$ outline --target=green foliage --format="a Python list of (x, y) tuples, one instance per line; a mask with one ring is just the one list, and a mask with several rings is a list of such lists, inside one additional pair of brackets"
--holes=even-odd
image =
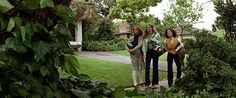
[(73, 77), (65, 78), (61, 78), (59, 84), (59, 89), (61, 94), (65, 94), (65, 96), (64, 98), (97, 98), (110, 98), (114, 95), (111, 94), (114, 92), (115, 88), (108, 86), (107, 83), (103, 83), (98, 81), (94, 81), (90, 79), (87, 75), (81, 75), (78, 77)]
[(218, 16), (215, 22), (217, 27), (220, 29), (224, 29), (226, 33), (225, 35), (225, 39), (228, 41), (232, 41), (232, 42), (236, 40), (236, 32), (235, 34), (236, 28), (235, 24), (236, 18), (235, 20), (236, 16), (236, 7), (235, 0), (224, 0), (226, 1), (220, 0), (210, 0), (214, 3), (215, 7), (215, 11), (221, 16)]
[(96, 21), (83, 21), (83, 41), (106, 41), (111, 40), (115, 38), (114, 34), (112, 30), (112, 24), (111, 20), (104, 18), (104, 19)]
[(98, 51), (111, 51), (120, 50), (124, 50), (125, 48), (126, 43), (127, 45), (127, 40), (119, 39), (112, 39), (114, 40), (102, 41), (87, 41), (83, 42), (83, 50)]
[[(68, 28), (68, 23), (73, 25), (74, 19), (74, 12), (67, 5), (70, 1), (63, 0), (59, 0), (55, 2), (51, 0), (34, 0), (36, 1), (28, 0), (1, 0), (0, 5), (1, 9), (0, 24), (1, 27), (0, 32), (0, 74), (2, 78), (0, 80), (0, 98), (11, 98), (15, 97), (20, 98), (42, 98), (40, 97), (49, 98), (64, 98), (63, 93), (62, 95), (58, 89), (59, 75), (57, 68), (62, 68), (67, 72), (73, 75), (78, 76), (77, 67), (74, 65), (79, 63), (72, 55), (73, 53), (72, 49), (69, 45), (69, 40), (72, 38), (70, 34), (71, 33)], [(61, 3), (58, 1), (63, 1)]]
[[(139, 18), (138, 16), (136, 22), (135, 23), (139, 24), (142, 28), (146, 28), (147, 24), (151, 24), (155, 26), (158, 32), (159, 32), (160, 28), (161, 22), (159, 19), (154, 17), (154, 15), (149, 15), (149, 16), (141, 14), (140, 14)], [(143, 33), (145, 30), (146, 29), (143, 29)]]
[[(202, 6), (196, 3), (192, 0), (176, 0), (176, 4), (172, 4), (170, 8), (170, 10), (165, 11), (164, 15), (163, 26), (162, 28), (165, 29), (172, 28), (176, 28), (178, 26), (182, 26), (183, 29), (187, 31), (191, 31), (192, 27), (193, 24), (198, 22), (198, 20), (202, 17), (202, 13), (203, 9)], [(193, 4), (197, 5), (196, 6), (195, 8)], [(163, 29), (162, 31), (164, 31)]]
[(225, 97), (236, 96), (236, 94), (234, 91), (236, 88), (236, 77), (235, 79), (236, 71), (235, 63), (234, 61), (236, 57), (235, 53), (236, 49), (232, 44), (225, 41), (221, 39), (216, 36), (210, 34), (205, 31), (204, 31), (200, 33), (196, 33), (195, 37), (197, 38), (196, 41), (189, 41), (186, 47), (188, 51), (189, 56), (187, 61), (189, 61), (184, 69), (184, 72), (185, 76), (184, 76), (180, 79), (176, 81), (175, 86), (173, 89), (173, 91), (177, 92), (181, 91), (185, 94), (190, 96), (194, 96), (203, 94), (210, 95), (208, 96), (213, 95), (219, 97)]
[(3, 13), (7, 12), (8, 11), (14, 7), (12, 4), (11, 4), (6, 0), (1, 0), (0, 7), (0, 12)]
[(124, 19), (128, 21), (128, 23), (130, 23), (132, 25), (136, 23), (135, 21), (137, 20), (138, 15), (143, 14), (146, 12), (148, 12), (148, 7), (152, 6), (156, 6), (157, 4), (158, 3), (162, 1), (163, 0), (116, 0), (116, 6), (115, 6), (111, 9), (109, 14), (108, 17), (112, 19)]
[(41, 8), (50, 7), (54, 7), (54, 2), (51, 0), (40, 0), (40, 6)]

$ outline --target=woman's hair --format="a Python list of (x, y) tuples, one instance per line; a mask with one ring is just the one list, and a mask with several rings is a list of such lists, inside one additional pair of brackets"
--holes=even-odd
[(168, 38), (169, 38), (167, 34), (167, 31), (170, 30), (171, 31), (174, 38), (178, 37), (177, 36), (177, 34), (175, 30), (171, 29), (167, 29), (166, 31), (165, 29), (165, 37)]
[(134, 27), (133, 25), (132, 32), (134, 35), (134, 29), (136, 28), (138, 31), (138, 36), (142, 36), (143, 34), (142, 29), (137, 25), (135, 25)]
[(148, 37), (147, 36), (149, 32), (147, 30), (147, 26), (150, 26), (152, 28), (152, 32), (156, 32), (156, 27), (155, 29), (154, 25), (148, 24), (147, 25), (144, 32), (144, 37)]

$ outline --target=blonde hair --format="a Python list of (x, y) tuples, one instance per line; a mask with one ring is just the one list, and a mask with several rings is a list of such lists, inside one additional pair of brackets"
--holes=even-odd
[(152, 28), (152, 32), (157, 32), (155, 26), (151, 24), (147, 24), (146, 28), (145, 29), (143, 37), (146, 38), (148, 34), (149, 34), (147, 30), (147, 26), (151, 26)]

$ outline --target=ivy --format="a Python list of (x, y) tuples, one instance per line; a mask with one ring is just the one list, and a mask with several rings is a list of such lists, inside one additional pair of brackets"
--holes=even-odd
[(0, 12), (3, 13), (7, 12), (8, 11), (14, 7), (14, 6), (9, 3), (8, 0), (1, 0), (0, 7)]
[[(69, 44), (69, 40), (71, 39), (70, 31), (66, 25), (70, 23), (74, 22), (74, 15), (72, 10), (66, 5), (61, 4), (54, 8), (54, 1), (50, 0), (1, 0), (0, 5), (0, 14), (1, 12), (0, 21), (0, 32), (1, 36), (0, 51), (0, 76), (5, 79), (0, 79), (0, 97), (3, 98), (9, 97), (36, 98), (54, 98), (52, 97), (61, 98), (65, 98), (63, 94), (58, 90), (59, 78), (59, 73), (57, 69), (59, 66), (63, 69), (70, 69), (67, 72), (78, 76), (77, 59), (73, 56), (72, 49)], [(62, 11), (57, 11), (53, 10), (58, 8)], [(44, 21), (49, 21), (46, 26)]]

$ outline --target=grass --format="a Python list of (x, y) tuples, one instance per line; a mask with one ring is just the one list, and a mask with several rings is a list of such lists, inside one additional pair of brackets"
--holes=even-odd
[(126, 50), (120, 50), (116, 51), (110, 51), (110, 53), (115, 54), (126, 56), (130, 56), (128, 51)]
[[(110, 51), (110, 53), (120, 55), (126, 56), (130, 56), (128, 51), (126, 50), (121, 50), (117, 51)], [(165, 53), (158, 58), (162, 61), (166, 61), (167, 59), (167, 52)]]
[[(92, 79), (98, 80), (104, 82), (106, 82), (114, 86), (131, 86), (132, 84), (132, 78), (131, 71), (132, 73), (131, 65), (119, 63), (108, 61), (101, 60), (93, 58), (82, 57), (78, 57), (78, 59), (80, 63), (80, 70), (79, 68), (80, 73), (89, 75)], [(167, 75), (167, 73), (165, 72), (159, 71), (160, 80), (166, 79)]]
[[(121, 50), (117, 51), (110, 51), (110, 53), (119, 55), (128, 56), (129, 56), (129, 52), (126, 50)], [(164, 54), (159, 57), (159, 60), (163, 61), (167, 61), (167, 54), (169, 53), (165, 52)], [(188, 55), (187, 53), (185, 56), (184, 62), (187, 62), (187, 59), (185, 59), (189, 56)]]

